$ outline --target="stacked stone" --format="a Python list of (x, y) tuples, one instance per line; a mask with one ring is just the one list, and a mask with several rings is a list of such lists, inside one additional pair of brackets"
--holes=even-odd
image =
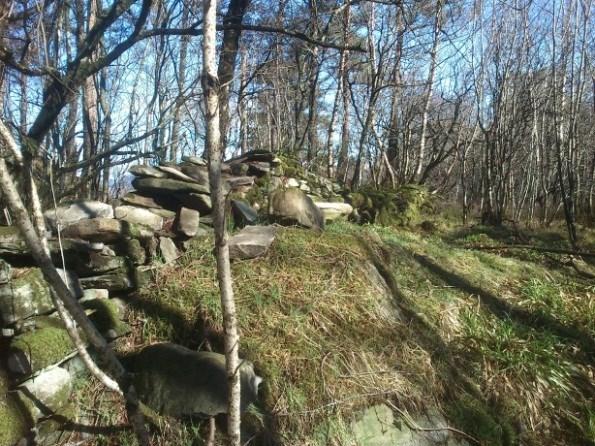
[[(131, 167), (133, 190), (110, 204), (93, 201), (81, 201), (48, 210), (44, 215), (50, 232), (49, 245), (54, 264), (65, 268), (62, 272), (73, 294), (79, 299), (102, 334), (110, 341), (130, 332), (123, 320), (124, 302), (119, 298), (148, 282), (156, 265), (174, 261), (190, 239), (207, 234), (212, 225), (210, 193), (207, 164), (202, 158), (187, 157), (179, 164), (165, 164), (155, 167), (140, 165)], [(6, 368), (0, 368), (0, 446), (10, 445), (35, 431), (37, 444), (53, 444), (56, 424), (47, 420), (47, 415), (56, 414), (70, 418), (72, 408), (68, 400), (74, 376), (84, 370), (63, 324), (56, 312), (49, 287), (16, 227), (0, 227), (0, 356)], [(258, 225), (265, 221), (322, 229), (326, 220), (348, 215), (352, 210), (338, 194), (339, 186), (325, 179), (291, 166), (270, 152), (254, 151), (228, 161), (223, 166), (224, 187), (231, 197), (231, 211), (236, 227), (246, 227), (230, 239), (231, 258), (246, 259), (264, 255), (275, 238), (275, 227)]]
[[(0, 371), (0, 446), (14, 444), (19, 438), (35, 435), (37, 444), (54, 444), (57, 424), (46, 420), (48, 415), (56, 414), (71, 418), (72, 410), (70, 395), (74, 377), (84, 371), (65, 327), (56, 312), (49, 287), (16, 227), (0, 227), (0, 354), (3, 365)], [(143, 285), (151, 278), (158, 256), (171, 260), (179, 255), (171, 234), (164, 227), (165, 218), (147, 210), (123, 204), (119, 206), (93, 201), (82, 201), (49, 210), (44, 214), (50, 234), (49, 245), (54, 264), (65, 268), (62, 272), (71, 291), (79, 300), (96, 326), (107, 340), (111, 341), (131, 331), (123, 319), (125, 304), (121, 297)], [(192, 229), (186, 221), (186, 230), (189, 234)]]

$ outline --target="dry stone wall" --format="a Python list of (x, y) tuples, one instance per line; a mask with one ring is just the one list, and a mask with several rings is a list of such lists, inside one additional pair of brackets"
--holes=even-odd
[[(187, 247), (188, 240), (208, 234), (212, 225), (207, 164), (202, 158), (186, 157), (181, 163), (156, 166), (137, 165), (130, 168), (133, 190), (111, 203), (83, 201), (61, 205), (56, 209), (49, 209), (44, 214), (50, 234), (49, 245), (55, 265), (59, 266), (72, 292), (79, 299), (102, 334), (111, 341), (131, 331), (123, 320), (126, 295), (151, 280), (153, 272), (161, 264), (175, 261)], [(21, 438), (36, 435), (38, 444), (51, 444), (55, 424), (39, 423), (52, 413), (67, 415), (71, 413), (69, 396), (75, 375), (83, 369), (77, 363), (76, 351), (52, 303), (51, 292), (16, 227), (0, 227), (0, 357), (0, 446), (11, 445)], [(233, 257), (240, 259), (264, 254), (274, 239), (274, 229), (257, 225), (272, 217), (275, 222), (322, 229), (325, 221), (347, 216), (353, 209), (339, 195), (340, 187), (323, 178), (301, 171), (295, 164), (281, 159), (269, 152), (251, 152), (224, 163), (223, 179), (230, 198), (230, 213), (236, 227), (248, 227), (230, 241)]]

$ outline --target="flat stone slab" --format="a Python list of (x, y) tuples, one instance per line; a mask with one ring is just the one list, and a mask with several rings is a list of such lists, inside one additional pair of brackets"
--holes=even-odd
[(129, 168), (129, 172), (136, 176), (141, 177), (164, 178), (168, 175), (154, 167), (146, 165), (136, 165)]
[(145, 227), (117, 219), (109, 218), (96, 218), (80, 222), (75, 223), (69, 226), (64, 230), (62, 235), (67, 238), (76, 238), (86, 240), (93, 242), (100, 242), (111, 243), (127, 237), (142, 239), (149, 239), (153, 237), (154, 232)]
[(205, 159), (194, 156), (186, 156), (182, 157), (182, 160), (189, 163), (194, 164), (198, 166), (207, 166), (207, 162)]
[(229, 250), (231, 259), (249, 259), (263, 256), (268, 250), (275, 238), (276, 230), (273, 226), (247, 226), (232, 237), (229, 241)]
[(115, 207), (115, 214), (116, 218), (131, 223), (148, 226), (155, 231), (160, 230), (163, 226), (163, 218), (147, 209), (139, 207), (127, 205)]
[(55, 209), (49, 209), (44, 212), (44, 216), (49, 226), (52, 230), (56, 230), (58, 222), (62, 228), (66, 227), (81, 220), (96, 218), (114, 218), (114, 212), (111, 205), (97, 201), (79, 201), (71, 204), (59, 206)]
[(402, 420), (396, 425), (393, 411), (387, 405), (381, 404), (369, 408), (364, 411), (363, 415), (358, 421), (351, 424), (354, 443), (360, 446), (468, 446), (468, 442), (453, 437), (446, 428), (448, 425), (444, 417), (435, 410), (431, 411), (424, 415), (420, 415), (409, 417), (415, 425), (428, 430), (416, 430), (411, 428)]
[(180, 168), (172, 166), (167, 166), (161, 165), (163, 166), (158, 166), (158, 169), (167, 174), (171, 178), (183, 181), (192, 182), (198, 182), (194, 178), (184, 173)]
[(202, 215), (210, 213), (212, 209), (212, 202), (210, 196), (206, 194), (194, 193), (177, 193), (173, 196), (185, 207), (196, 210)]
[(171, 192), (175, 193), (180, 192), (201, 193), (205, 194), (209, 194), (209, 187), (206, 185), (202, 185), (195, 182), (189, 182), (167, 178), (160, 179), (156, 178), (136, 178), (131, 182), (134, 188), (144, 192), (155, 193), (160, 193), (162, 194)]
[(173, 211), (177, 208), (179, 204), (177, 200), (169, 195), (156, 195), (154, 194), (146, 195), (136, 192), (130, 192), (120, 198), (121, 201), (127, 204), (153, 209), (163, 209)]

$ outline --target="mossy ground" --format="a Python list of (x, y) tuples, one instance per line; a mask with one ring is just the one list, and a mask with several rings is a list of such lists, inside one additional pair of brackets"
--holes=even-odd
[[(348, 443), (348, 425), (360, 408), (388, 400), (401, 410), (413, 413), (436, 406), (454, 426), (486, 445), (586, 445), (595, 443), (595, 389), (592, 345), (595, 334), (595, 286), (564, 263), (564, 256), (520, 250), (493, 253), (474, 249), (477, 239), (514, 242), (519, 236), (516, 231), (481, 228), (441, 230), (438, 221), (434, 233), (341, 223), (330, 225), (322, 235), (296, 228), (281, 229), (267, 257), (232, 264), (242, 337), (241, 355), (255, 363), (256, 370), (265, 380), (260, 404), (245, 415), (245, 429), (255, 435), (251, 444), (323, 445)], [(163, 268), (155, 283), (133, 299), (129, 317), (134, 333), (121, 342), (124, 350), (166, 339), (194, 348), (203, 348), (206, 342), (221, 352), (221, 314), (210, 239), (198, 241), (177, 266)], [(155, 434), (155, 444), (199, 444), (205, 426), (164, 420), (160, 434)], [(105, 412), (98, 424), (123, 422), (112, 401), (99, 405), (98, 414)], [(388, 284), (390, 304), (371, 278), (368, 265), (374, 264)], [(102, 436), (97, 444), (131, 444), (130, 432)], [(533, 245), (557, 236), (554, 231), (523, 234)]]

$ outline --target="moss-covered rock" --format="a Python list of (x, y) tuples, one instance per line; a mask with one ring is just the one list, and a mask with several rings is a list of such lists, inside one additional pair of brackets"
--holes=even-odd
[(424, 211), (431, 210), (430, 195), (426, 189), (420, 186), (414, 185), (406, 185), (394, 190), (384, 190), (362, 189), (350, 195), (348, 200), (353, 207), (358, 211), (363, 223), (376, 223), (385, 226), (410, 226), (416, 224), (422, 219)]
[(59, 318), (49, 317), (40, 317), (35, 319), (35, 330), (29, 331), (21, 334), (12, 339), (10, 346), (10, 351), (8, 359), (8, 367), (10, 371), (16, 375), (25, 375), (35, 373), (50, 366), (58, 364), (69, 357), (76, 349), (70, 338), (66, 329)]
[(93, 312), (88, 316), (100, 332), (107, 340), (112, 340), (130, 333), (130, 326), (122, 321), (121, 309), (115, 301), (107, 299), (95, 299), (83, 302), (84, 308)]
[(13, 392), (9, 392), (9, 381), (4, 371), (0, 369), (0, 446), (13, 446), (18, 440), (26, 435), (28, 431), (28, 424), (27, 419), (21, 410)]
[(8, 325), (25, 318), (38, 314), (42, 314), (51, 311), (54, 307), (50, 294), (50, 290), (39, 268), (12, 269), (12, 277), (9, 283), (0, 286), (0, 315), (4, 324)]
[(484, 403), (468, 395), (463, 395), (462, 397), (450, 405), (446, 410), (448, 416), (457, 428), (471, 435), (483, 444), (495, 446), (510, 446), (516, 443), (516, 435), (512, 426), (505, 420), (496, 419), (490, 412)]

